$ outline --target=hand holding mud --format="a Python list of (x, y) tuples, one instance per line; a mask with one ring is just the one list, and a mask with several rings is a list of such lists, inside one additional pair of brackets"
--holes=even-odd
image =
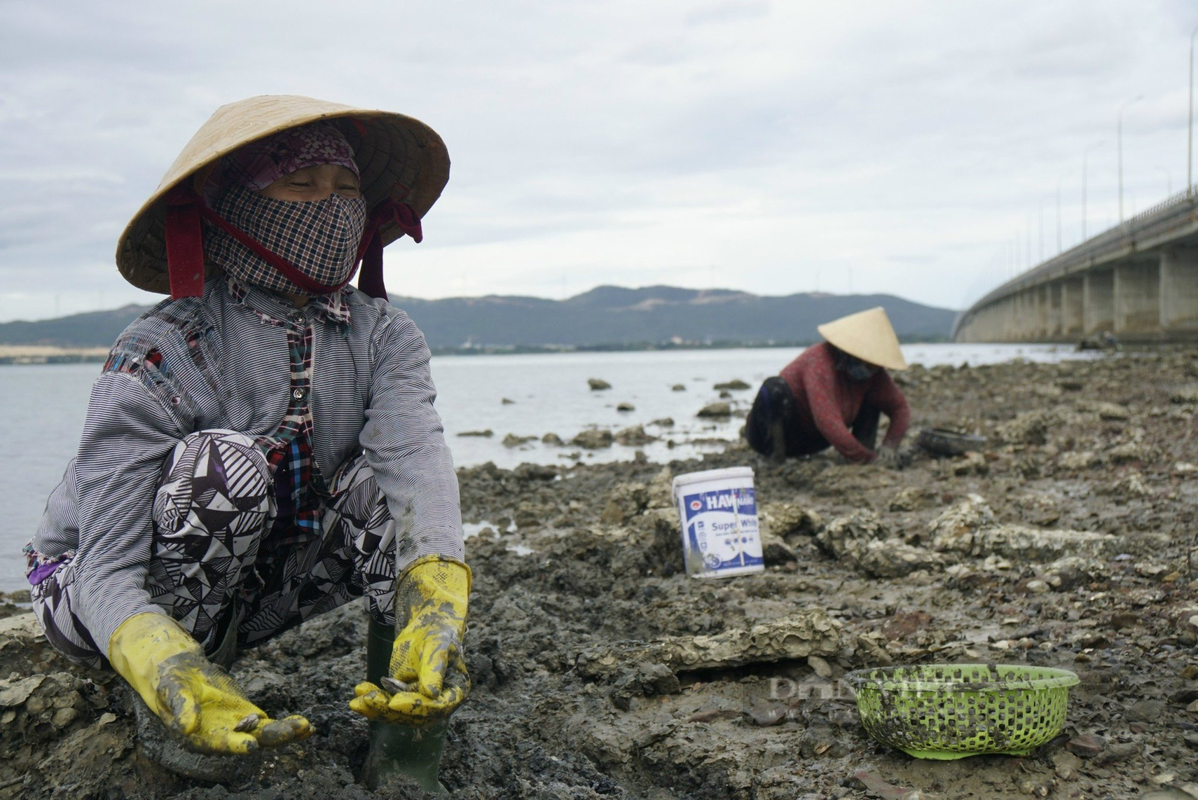
[(171, 618), (159, 613), (141, 613), (129, 618), (116, 629), (109, 642), (109, 658), (114, 669), (124, 678), (171, 731), (184, 739), (188, 747), (197, 752), (213, 754), (248, 754), (262, 747), (273, 747), (307, 738), (314, 731), (308, 720), (298, 715), (275, 721), (249, 701), (227, 673), (206, 659), (199, 644)]
[(399, 580), (395, 597), (398, 634), (394, 643), (389, 667), (391, 688), (401, 690), (392, 693), (370, 682), (358, 684), (349, 708), (373, 720), (420, 725), (447, 718), (468, 696), (471, 684), (461, 652), (471, 579), (470, 569), (464, 563), (444, 557), (430, 556), (416, 561)]

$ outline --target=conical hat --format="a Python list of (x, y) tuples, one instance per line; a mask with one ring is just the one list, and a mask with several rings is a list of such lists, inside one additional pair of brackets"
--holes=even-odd
[(868, 310), (849, 315), (819, 326), (817, 330), (826, 340), (837, 348), (861, 360), (893, 370), (905, 370), (908, 366), (901, 352), (895, 332), (883, 308), (875, 307)]
[[(299, 96), (259, 96), (221, 106), (184, 147), (151, 196), (135, 214), (119, 239), (115, 260), (121, 273), (133, 286), (152, 292), (170, 292), (165, 245), (166, 194), (190, 179), (198, 192), (218, 159), (248, 143), (283, 130), (319, 120), (329, 120), (345, 135), (354, 151), (361, 178), (361, 190), (369, 209), (388, 197), (408, 204), (422, 218), (439, 196), (449, 177), (449, 159), (443, 141), (432, 129), (416, 119), (395, 113), (365, 109)], [(382, 230), (382, 243), (386, 245), (403, 234), (397, 229)]]

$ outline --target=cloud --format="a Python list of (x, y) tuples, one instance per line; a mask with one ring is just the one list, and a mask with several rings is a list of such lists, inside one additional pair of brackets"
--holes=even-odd
[(430, 123), (446, 139), (453, 162), (451, 182), (426, 222), (427, 241), (388, 249), (388, 271), (410, 296), (520, 293), (559, 297), (606, 283), (722, 286), (761, 293), (880, 291), (939, 306), (964, 307), (1039, 252), (1041, 219), (1055, 253), (1059, 185), (1062, 247), (1081, 238), (1081, 154), (1087, 158), (1087, 230), (1091, 235), (1117, 216), (1115, 121), (1121, 104), (1142, 93), (1145, 99), (1123, 109), (1125, 205), (1145, 208), (1185, 183), (1190, 6), (1182, 0), (1127, 3), (1054, 0), (1031, 4), (863, 0), (850, 5), (756, 0), (599, 0), (590, 3), (354, 2), (336, 9), (310, 1), (99, 4), (65, 0), (51, 4), (0, 5), (0, 229), (0, 320), (43, 317), (148, 297), (122, 283), (111, 260), (117, 236), (195, 129), (222, 103), (260, 93), (295, 93), (405, 112)]

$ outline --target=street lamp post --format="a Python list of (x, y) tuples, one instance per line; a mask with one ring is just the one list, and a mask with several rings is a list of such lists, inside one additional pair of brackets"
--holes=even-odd
[(1122, 171), (1122, 152), (1121, 141), (1122, 117), (1124, 109), (1128, 106), (1144, 98), (1142, 94), (1120, 105), (1117, 117), (1117, 128), (1118, 150), (1117, 158), (1118, 162), (1118, 182), (1119, 204), (1119, 222), (1123, 223), (1123, 194)]
[(1087, 237), (1087, 169), (1088, 151), (1104, 144), (1104, 140), (1090, 144), (1083, 149), (1082, 198), (1082, 241), (1084, 242)]
[(1195, 37), (1198, 33), (1198, 26), (1191, 32), (1191, 45), (1189, 63), (1189, 116), (1187, 162), (1187, 197), (1192, 193), (1193, 180), (1192, 176), (1193, 136), (1193, 108), (1194, 86), (1194, 61)]

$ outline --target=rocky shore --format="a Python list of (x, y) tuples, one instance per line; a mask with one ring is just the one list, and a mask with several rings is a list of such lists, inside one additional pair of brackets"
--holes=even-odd
[[(781, 800), (785, 798), (1198, 798), (1198, 350), (1170, 349), (1116, 354), (1089, 361), (912, 370), (900, 376), (915, 417), (904, 468), (847, 465), (831, 453), (773, 465), (738, 444), (701, 460), (564, 466), (478, 467), (459, 471), (464, 519), (483, 529), (467, 543), (475, 578), (467, 645), (474, 694), (453, 720), (441, 778), (455, 798), (668, 798)], [(353, 686), (364, 674), (365, 613), (358, 604), (327, 615), (240, 657), (232, 670), (252, 699), (273, 714), (304, 713), (318, 728), (312, 739), (262, 756), (250, 775), (220, 785), (181, 779), (143, 758), (117, 682), (107, 674), (74, 669), (52, 652), (19, 604), (6, 603), (0, 634), (0, 798), (415, 798), (421, 791), (401, 782), (371, 790), (357, 780), (366, 754), (366, 724), (345, 707)], [(1079, 674), (1062, 734), (1027, 757), (988, 755), (953, 761), (920, 761), (869, 739), (841, 679), (848, 670), (885, 664), (1007, 663), (1066, 668)], [(768, 567), (762, 574), (709, 582), (685, 576), (670, 481), (680, 473), (737, 465), (753, 466)], [(914, 444), (922, 428), (948, 428), (985, 437), (978, 449), (954, 456), (936, 456)]]

